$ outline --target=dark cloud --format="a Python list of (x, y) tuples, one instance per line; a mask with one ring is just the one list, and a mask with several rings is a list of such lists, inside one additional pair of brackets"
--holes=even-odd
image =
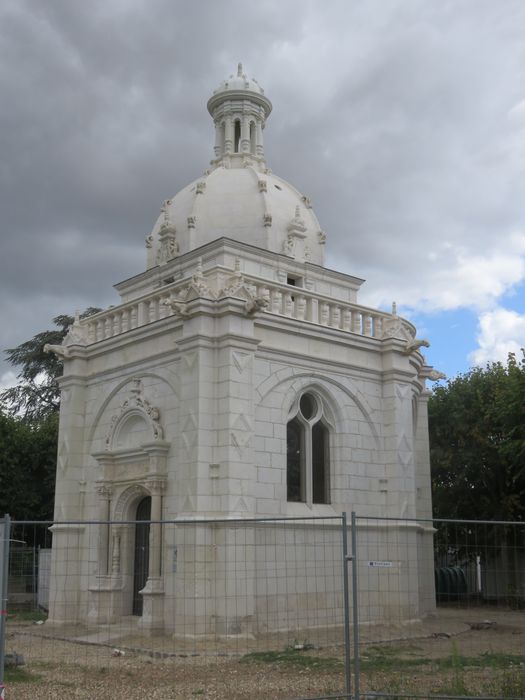
[[(45, 327), (56, 313), (116, 301), (110, 285), (144, 268), (143, 242), (163, 201), (204, 170), (212, 154), (213, 132), (205, 104), (214, 87), (242, 61), (250, 75), (255, 75), (275, 105), (265, 133), (267, 158), (272, 169), (312, 196), (317, 213), (328, 236), (329, 264), (369, 279), (365, 301), (384, 304), (393, 298), (418, 310), (466, 305), (484, 309), (524, 275), (515, 260), (523, 262), (525, 111), (508, 114), (525, 96), (525, 7), (520, 0), (433, 2), (365, 0), (353, 3), (342, 0), (329, 3), (225, 0), (218, 2), (108, 0), (86, 3), (8, 0), (0, 7), (0, 208), (2, 212), (2, 246), (0, 288), (4, 347), (12, 346)], [(473, 259), (490, 279), (483, 282), (467, 260)]]

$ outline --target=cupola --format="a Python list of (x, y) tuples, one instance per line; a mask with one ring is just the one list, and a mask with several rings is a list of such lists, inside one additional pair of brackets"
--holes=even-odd
[(264, 162), (263, 130), (267, 119), (272, 109), (272, 104), (257, 81), (245, 74), (241, 63), (238, 63), (237, 75), (232, 75), (221, 83), (207, 103), (207, 107), (214, 121), (215, 127), (215, 159), (211, 165), (226, 164), (231, 167), (242, 166), (248, 162)]

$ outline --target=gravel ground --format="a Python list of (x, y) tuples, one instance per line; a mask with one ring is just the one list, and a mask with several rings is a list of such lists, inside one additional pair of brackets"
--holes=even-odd
[[(107, 644), (89, 644), (54, 638), (44, 625), (10, 622), (7, 649), (24, 655), (26, 663), (8, 684), (6, 700), (67, 700), (77, 698), (124, 700), (144, 699), (269, 700), (286, 700), (338, 694), (344, 688), (343, 651), (341, 646), (327, 646), (320, 650), (296, 652), (301, 663), (275, 660), (271, 663), (243, 659), (242, 651), (250, 651), (248, 641), (212, 646), (212, 655), (206, 655), (204, 650), (195, 651), (165, 639), (146, 640), (151, 649), (150, 653), (141, 652), (136, 645), (146, 643), (144, 638), (124, 636), (119, 647), (127, 647), (123, 656), (112, 656), (113, 648)], [(376, 629), (376, 639), (369, 629), (364, 636), (362, 689), (414, 692), (437, 692), (458, 687), (460, 681), (469, 692), (489, 692), (510, 681), (523, 690), (517, 697), (525, 697), (525, 663), (502, 667), (493, 662), (494, 655), (525, 655), (525, 612), (500, 612), (484, 609), (462, 611), (444, 610), (423, 629), (417, 626), (402, 630), (390, 630), (390, 638), (398, 637), (386, 645), (387, 629)], [(473, 666), (442, 668), (436, 660), (461, 656), (474, 658)], [(284, 649), (281, 639), (276, 646), (270, 645), (265, 648)], [(169, 651), (178, 655), (154, 658)], [(486, 665), (478, 661), (487, 658)]]

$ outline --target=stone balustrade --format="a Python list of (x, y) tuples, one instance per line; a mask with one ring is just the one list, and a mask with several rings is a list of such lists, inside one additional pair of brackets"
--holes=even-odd
[[(246, 285), (256, 297), (264, 299), (268, 304), (262, 313), (283, 316), (372, 338), (381, 338), (383, 334), (384, 324), (387, 319), (392, 319), (391, 315), (373, 310), (359, 305), (338, 301), (301, 287), (292, 288), (288, 285), (246, 278)], [(174, 311), (165, 301), (178, 297), (182, 289), (187, 287), (188, 279), (172, 284), (145, 296), (94, 315), (81, 321), (81, 326), (87, 329), (87, 341), (88, 345), (113, 337), (134, 329), (173, 315)]]

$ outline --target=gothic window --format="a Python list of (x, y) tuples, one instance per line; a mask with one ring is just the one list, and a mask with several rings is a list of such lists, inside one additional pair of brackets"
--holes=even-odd
[(250, 123), (250, 151), (254, 156), (256, 153), (256, 128), (255, 124), (252, 120)]
[(304, 393), (298, 401), (287, 425), (287, 501), (292, 502), (303, 502), (309, 505), (314, 504), (325, 504), (330, 502), (329, 493), (329, 437), (330, 431), (322, 400), (312, 393)]

